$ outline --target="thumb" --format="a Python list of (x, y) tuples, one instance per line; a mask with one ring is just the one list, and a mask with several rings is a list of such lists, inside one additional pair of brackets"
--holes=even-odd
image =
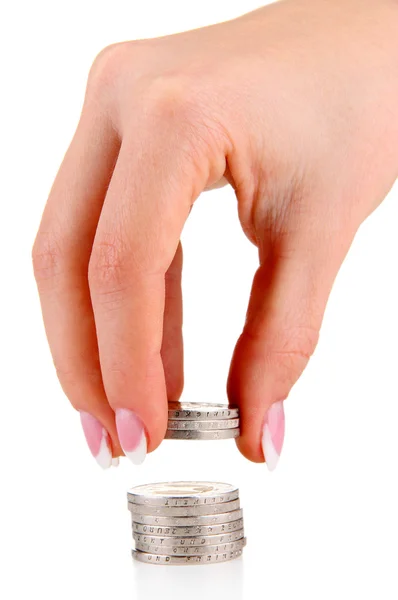
[(231, 403), (239, 405), (241, 418), (241, 435), (237, 443), (242, 454), (254, 462), (266, 461), (268, 468), (273, 471), (279, 458), (283, 444), (285, 420), (283, 403), (307, 364), (316, 346), (326, 304), (336, 275), (350, 244), (349, 240), (337, 241), (333, 239), (328, 243), (328, 237), (317, 235), (314, 240), (305, 239), (285, 241), (265, 251), (260, 248), (260, 265), (254, 278), (245, 325), (234, 352), (228, 379), (228, 396)]

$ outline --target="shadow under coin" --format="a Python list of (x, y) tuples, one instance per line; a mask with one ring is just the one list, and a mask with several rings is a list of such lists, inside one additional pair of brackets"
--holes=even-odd
[(243, 557), (228, 562), (212, 565), (182, 566), (173, 566), (149, 565), (133, 560), (133, 581), (134, 599), (143, 600), (158, 600), (161, 596), (163, 600), (169, 600), (187, 597), (191, 600), (220, 600), (226, 598), (230, 600), (243, 600)]

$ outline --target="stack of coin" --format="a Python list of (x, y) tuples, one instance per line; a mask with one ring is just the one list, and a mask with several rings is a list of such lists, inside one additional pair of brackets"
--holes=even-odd
[(214, 440), (235, 438), (239, 436), (239, 409), (220, 404), (184, 403), (174, 402), (170, 402), (168, 406), (168, 424), (165, 439), (202, 440)]
[(243, 525), (243, 512), (240, 506), (239, 489), (227, 483), (199, 482), (175, 482), (173, 483), (157, 483), (138, 486), (128, 491), (128, 507), (132, 517), (132, 528), (135, 547), (132, 551), (133, 557), (140, 562), (167, 565), (205, 564), (224, 562), (239, 557), (246, 543)]

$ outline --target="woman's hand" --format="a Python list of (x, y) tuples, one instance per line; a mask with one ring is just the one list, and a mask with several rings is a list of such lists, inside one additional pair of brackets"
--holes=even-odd
[(254, 279), (245, 326), (234, 353), (228, 383), (229, 400), (241, 406), (240, 450), (248, 459), (275, 465), (283, 443), (283, 403), (315, 348), (324, 311), (333, 282), (360, 224), (384, 198), (398, 175), (398, 4), (395, 0), (285, 0), (230, 22), (165, 38), (117, 44), (102, 50), (91, 68), (80, 122), (51, 191), (32, 253), (48, 338), (61, 384), (72, 405), (79, 410), (89, 446), (102, 467), (124, 451), (137, 464), (164, 439), (167, 421), (167, 399), (177, 400), (183, 388), (181, 271), (182, 257), (180, 234), (194, 202), (202, 191), (227, 180), (236, 191), (240, 221), (248, 238), (258, 247), (260, 264)]

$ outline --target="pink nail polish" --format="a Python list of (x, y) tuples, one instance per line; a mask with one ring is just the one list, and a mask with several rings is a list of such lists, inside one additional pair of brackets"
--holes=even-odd
[(120, 444), (126, 456), (136, 465), (143, 463), (147, 452), (147, 442), (143, 424), (140, 418), (132, 411), (128, 409), (116, 409), (116, 423)]
[(283, 401), (278, 401), (269, 408), (264, 421), (262, 441), (262, 447), (264, 456), (268, 469), (271, 471), (276, 468), (281, 452), (284, 440), (285, 426), (285, 418)]
[(87, 443), (92, 454), (100, 466), (104, 469), (106, 469), (110, 467), (112, 463), (112, 457), (111, 442), (109, 434), (97, 419), (90, 414), (85, 412), (80, 412), (80, 416), (81, 422)]

